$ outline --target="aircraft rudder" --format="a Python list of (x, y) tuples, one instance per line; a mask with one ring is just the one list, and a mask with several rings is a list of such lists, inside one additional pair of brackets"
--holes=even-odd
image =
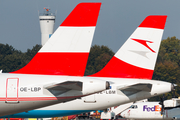
[[(85, 27), (90, 26), (96, 26), (97, 21), (101, 5), (101, 3), (79, 3), (76, 7), (65, 20), (60, 26), (78, 26), (80, 27), (87, 26)], [(77, 15), (78, 12), (82, 12), (82, 13)]]
[(154, 28), (159, 29), (164, 29), (166, 20), (167, 19), (167, 15), (149, 15), (151, 16), (147, 16), (144, 20), (139, 26), (140, 27)]

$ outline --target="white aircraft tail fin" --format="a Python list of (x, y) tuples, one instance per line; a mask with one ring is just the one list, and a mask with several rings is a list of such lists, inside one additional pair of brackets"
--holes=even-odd
[(157, 57), (164, 29), (166, 21), (167, 16), (156, 15), (152, 15), (145, 18), (145, 19), (134, 32), (127, 40), (114, 56), (102, 70), (92, 75), (89, 76), (93, 77), (112, 77), (131, 78), (152, 79), (152, 77)]
[(88, 58), (91, 45), (96, 25), (99, 14), (101, 3), (79, 3), (74, 9), (59, 27), (54, 33), (51, 37), (46, 43), (34, 57), (26, 66), (21, 69), (10, 73), (25, 74), (30, 74), (51, 75), (64, 75), (79, 76), (83, 76), (84, 74)]

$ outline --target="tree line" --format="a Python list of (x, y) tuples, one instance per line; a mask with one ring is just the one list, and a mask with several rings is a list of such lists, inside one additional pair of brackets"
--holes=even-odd
[[(156, 80), (160, 80), (170, 82), (176, 84), (177, 86), (174, 92), (168, 93), (167, 93), (163, 95), (164, 99), (169, 99), (175, 96), (175, 97), (179, 97), (180, 95), (180, 40), (175, 37), (168, 37), (167, 39), (163, 40), (162, 40), (155, 68), (154, 72), (153, 77), (152, 79)], [(1, 44), (0, 45), (0, 69), (2, 69), (4, 73), (5, 72), (10, 72), (15, 71), (25, 66), (35, 55), (39, 50), (41, 47), (41, 45), (36, 45), (31, 49), (27, 49), (27, 51), (26, 52), (22, 52), (19, 50), (17, 50), (10, 45), (6, 44), (7, 45)], [(85, 75), (90, 75), (95, 73), (101, 70), (113, 56), (114, 52), (106, 46), (93, 45), (91, 48), (86, 68), (85, 73)], [(149, 99), (152, 100), (159, 100), (159, 96)]]

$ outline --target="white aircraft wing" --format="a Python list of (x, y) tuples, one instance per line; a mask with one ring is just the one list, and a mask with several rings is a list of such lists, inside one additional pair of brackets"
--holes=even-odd
[(119, 87), (117, 88), (123, 92), (123, 93), (127, 95), (131, 95), (141, 91), (151, 92), (152, 86), (152, 84), (146, 83), (137, 83), (139, 84), (135, 84), (123, 87)]
[(58, 83), (55, 83), (49, 84), (44, 86), (45, 89), (51, 90), (66, 91), (71, 90), (75, 90), (82, 91), (83, 83), (78, 81), (67, 81), (65, 82), (56, 84)]

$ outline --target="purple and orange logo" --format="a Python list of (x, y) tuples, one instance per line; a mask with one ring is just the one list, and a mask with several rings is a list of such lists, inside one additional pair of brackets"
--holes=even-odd
[(143, 111), (147, 111), (148, 112), (153, 111), (151, 112), (156, 111), (161, 111), (161, 107), (158, 105), (153, 106), (155, 107), (149, 107), (146, 105), (143, 106)]

